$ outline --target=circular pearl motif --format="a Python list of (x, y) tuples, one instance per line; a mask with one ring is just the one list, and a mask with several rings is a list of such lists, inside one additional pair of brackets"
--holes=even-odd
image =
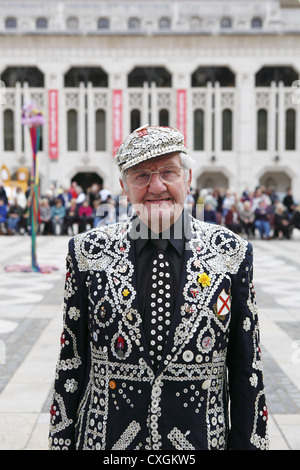
[(185, 350), (182, 356), (182, 357), (185, 362), (191, 362), (193, 360), (194, 356), (193, 352), (189, 350)]

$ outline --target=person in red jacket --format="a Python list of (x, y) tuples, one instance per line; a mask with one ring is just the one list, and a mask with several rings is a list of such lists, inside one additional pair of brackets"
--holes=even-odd
[(239, 214), (235, 205), (232, 205), (228, 211), (225, 217), (225, 223), (226, 227), (233, 231), (235, 233), (240, 234), (242, 231), (241, 223), (239, 218)]
[(80, 233), (86, 230), (89, 225), (90, 229), (93, 225), (93, 210), (91, 206), (89, 204), (87, 200), (84, 200), (82, 204), (79, 206), (78, 210), (79, 230)]

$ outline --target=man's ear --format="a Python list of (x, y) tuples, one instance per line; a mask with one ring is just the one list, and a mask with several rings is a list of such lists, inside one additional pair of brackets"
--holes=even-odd
[(119, 177), (119, 181), (122, 188), (125, 193), (126, 193), (123, 182)]
[(190, 168), (189, 173), (189, 177), (187, 185), (188, 183), (188, 187), (187, 194), (191, 193), (190, 192), (191, 183), (192, 179), (192, 171)]

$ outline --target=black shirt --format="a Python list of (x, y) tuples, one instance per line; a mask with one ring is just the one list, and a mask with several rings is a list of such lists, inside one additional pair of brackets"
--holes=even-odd
[[(154, 249), (149, 240), (151, 237), (156, 238), (168, 238), (169, 243), (166, 252), (170, 263), (172, 274), (172, 288), (176, 294), (180, 286), (180, 282), (184, 257), (185, 241), (185, 235), (183, 229), (183, 225), (184, 217), (180, 217), (170, 229), (167, 233), (153, 234), (150, 229), (147, 228), (143, 233), (147, 233), (148, 237), (138, 238), (133, 241), (135, 252), (135, 264), (137, 283), (137, 298), (141, 315), (143, 316), (145, 307), (147, 287), (150, 274), (151, 261), (154, 254)], [(140, 220), (139, 223), (143, 224)]]

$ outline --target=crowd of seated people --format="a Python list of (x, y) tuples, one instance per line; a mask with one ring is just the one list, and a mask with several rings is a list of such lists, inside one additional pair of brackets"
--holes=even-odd
[[(40, 197), (38, 213), (38, 234), (43, 235), (73, 235), (84, 231), (97, 225), (112, 223), (118, 220), (119, 215), (116, 208), (116, 197), (109, 191), (95, 184), (90, 188), (85, 191), (76, 183), (72, 183), (71, 188), (57, 190), (49, 189), (45, 194)], [(14, 195), (8, 198), (4, 187), (0, 186), (0, 234), (10, 235), (30, 233), (31, 228), (30, 223), (30, 190), (24, 193), (19, 187)]]
[[(188, 209), (193, 215), (209, 223), (224, 225), (234, 232), (249, 239), (254, 238), (269, 239), (290, 239), (294, 229), (300, 229), (300, 205), (295, 201), (290, 187), (284, 195), (278, 195), (275, 191), (267, 190), (263, 187), (258, 187), (252, 192), (245, 190), (240, 197), (233, 191), (220, 188), (196, 190), (192, 190), (186, 201)], [(38, 233), (42, 235), (74, 235), (100, 225), (107, 225), (118, 221), (127, 216), (128, 212), (127, 200), (124, 196), (114, 195), (109, 189), (100, 187), (96, 182), (84, 191), (77, 183), (73, 182), (68, 188), (50, 189), (39, 200)], [(30, 191), (24, 192), (18, 187), (9, 201), (4, 187), (0, 185), (0, 234), (12, 235), (30, 233)], [(204, 210), (198, 210), (200, 206)]]
[(240, 197), (234, 191), (217, 188), (212, 190), (206, 189), (199, 191), (194, 191), (195, 208), (199, 203), (203, 205), (202, 219), (207, 222), (223, 225), (234, 232), (249, 239), (257, 238), (266, 240), (277, 239), (290, 239), (294, 229), (300, 229), (300, 204), (295, 201), (290, 188), (288, 188), (285, 194), (278, 194), (272, 190), (267, 190), (263, 187), (258, 186), (252, 193), (246, 189)]

